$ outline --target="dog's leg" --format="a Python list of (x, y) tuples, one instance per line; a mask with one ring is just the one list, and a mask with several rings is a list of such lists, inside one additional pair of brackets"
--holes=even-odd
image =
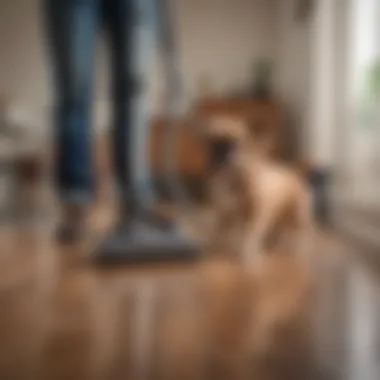
[(222, 249), (225, 248), (225, 244), (227, 233), (226, 227), (225, 225), (226, 217), (224, 213), (220, 208), (216, 207), (211, 210), (207, 216), (207, 220), (203, 220), (203, 223), (197, 227), (202, 229), (201, 234), (203, 237), (203, 242), (205, 251), (211, 254), (219, 254)]
[(222, 236), (222, 230), (221, 217), (222, 216), (217, 213), (216, 212), (207, 232), (207, 239), (208, 245), (206, 249), (214, 253), (214, 251), (218, 251), (219, 250), (220, 238), (221, 234)]
[(260, 273), (262, 268), (263, 254), (265, 244), (265, 240), (276, 217), (277, 213), (276, 214), (277, 207), (273, 205), (261, 204), (259, 211), (254, 218), (247, 223), (243, 240), (243, 262), (246, 268), (250, 272)]
[(296, 236), (296, 244), (295, 251), (298, 257), (304, 261), (308, 264), (312, 264), (311, 263), (313, 252), (313, 242), (314, 230), (313, 226), (312, 213), (312, 206), (310, 194), (306, 192), (300, 196), (298, 200), (296, 219), (297, 217), (296, 229), (297, 227)]

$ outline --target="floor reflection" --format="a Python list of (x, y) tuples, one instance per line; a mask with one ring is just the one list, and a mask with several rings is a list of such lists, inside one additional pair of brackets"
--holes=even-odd
[(1, 231), (0, 237), (4, 248), (0, 257), (0, 376), (2, 380), (55, 379), (198, 379), (271, 379), (371, 380), (378, 378), (379, 338), (379, 277), (375, 271), (357, 258), (358, 252), (332, 236), (321, 233), (315, 249), (316, 258), (312, 273), (289, 253), (267, 255), (262, 277), (251, 279), (236, 263), (212, 258), (192, 267), (129, 268), (99, 269), (84, 259), (82, 248), (60, 250), (55, 246), (48, 235), (41, 232)]

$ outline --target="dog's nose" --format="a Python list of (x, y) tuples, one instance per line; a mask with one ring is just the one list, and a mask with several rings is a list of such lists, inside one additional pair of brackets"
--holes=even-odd
[(234, 149), (234, 145), (232, 141), (231, 140), (223, 139), (216, 139), (211, 142), (211, 159), (214, 165), (219, 165), (227, 161)]

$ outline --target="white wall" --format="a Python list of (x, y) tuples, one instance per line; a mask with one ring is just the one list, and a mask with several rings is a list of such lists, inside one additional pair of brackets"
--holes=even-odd
[(277, 31), (278, 35), (277, 44), (277, 85), (280, 97), (281, 97), (290, 113), (291, 119), (299, 133), (301, 151), (302, 149), (307, 156), (308, 152), (307, 141), (309, 137), (308, 132), (310, 97), (310, 67), (311, 39), (311, 24), (310, 19), (301, 21), (296, 19), (295, 14), (298, 0), (277, 0), (278, 18), (278, 22)]
[(276, 30), (276, 2), (271, 0), (174, 0), (177, 9), (180, 52), (182, 57), (183, 69), (186, 74), (186, 85), (193, 92), (199, 75), (206, 74), (211, 76), (217, 90), (227, 90), (236, 85), (244, 85), (251, 75), (252, 65), (255, 58), (263, 56), (273, 58), (275, 53), (277, 35)]
[(346, 68), (345, 46), (347, 37), (345, 23), (347, 0), (319, 0), (315, 2), (309, 19), (304, 21), (297, 21), (293, 18), (297, 0), (278, 0), (279, 10), (278, 71), (277, 83), (279, 91), (293, 115), (295, 123), (302, 131), (301, 149), (306, 157), (319, 166), (329, 168), (336, 167), (341, 157), (347, 133), (344, 125), (347, 121), (344, 116), (346, 113), (344, 101), (345, 94)]
[(44, 55), (43, 42), (41, 38), (39, 21), (40, 13), (39, 7), (42, 1), (36, 0), (0, 0), (0, 94), (11, 100), (15, 106), (23, 108), (15, 113), (20, 114), (32, 114), (31, 119), (37, 119), (30, 122), (36, 124), (45, 121), (46, 106), (51, 98), (47, 78), (47, 68), (44, 59)]
[(46, 67), (44, 63), (43, 51), (43, 47), (40, 35), (38, 18), (39, 14), (39, 4), (42, 1), (34, 0), (0, 0), (0, 92), (15, 98), (37, 104), (46, 102), (48, 95), (45, 75)]
[(319, 0), (315, 8), (314, 16), (312, 20), (311, 37), (311, 42), (313, 45), (312, 55), (310, 93), (311, 107), (309, 117), (309, 127), (310, 135), (308, 147), (313, 160), (323, 167), (330, 167), (334, 164), (334, 149), (333, 145), (334, 141), (333, 135), (335, 126), (335, 100), (336, 80), (335, 65), (336, 53), (335, 48), (336, 44), (335, 37), (335, 4), (330, 0)]
[[(185, 80), (187, 95), (192, 96), (196, 90), (197, 81), (200, 75), (209, 75), (217, 91), (224, 91), (246, 82), (251, 74), (252, 63), (255, 58), (265, 56), (274, 57), (276, 48), (276, 0), (172, 0), (176, 6), (181, 61)], [(4, 94), (17, 102), (33, 109), (43, 109), (51, 103), (51, 90), (49, 84), (42, 30), (40, 22), (41, 11), (40, 6), (42, 0), (0, 0), (0, 94)], [(104, 46), (100, 46), (96, 71), (96, 85), (99, 117), (107, 112), (104, 106), (107, 102), (107, 60), (104, 53)]]

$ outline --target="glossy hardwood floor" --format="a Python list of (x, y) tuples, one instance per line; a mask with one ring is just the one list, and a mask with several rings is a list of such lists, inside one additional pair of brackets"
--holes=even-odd
[[(367, 380), (378, 379), (380, 301), (378, 276), (356, 259), (356, 252), (330, 234), (320, 232), (314, 244), (313, 272), (311, 272), (290, 253), (268, 255), (261, 277), (254, 280), (246, 276), (237, 264), (226, 259), (206, 258), (196, 265), (180, 266), (99, 268), (93, 265), (88, 255), (94, 239), (78, 247), (64, 248), (54, 245), (50, 220), (30, 226), (2, 226), (0, 230), (0, 379), (5, 380), (160, 379), (165, 380), (216, 379), (237, 380), (241, 379), (274, 380), (290, 379)], [(100, 213), (95, 222), (98, 230), (103, 231), (106, 219)]]

